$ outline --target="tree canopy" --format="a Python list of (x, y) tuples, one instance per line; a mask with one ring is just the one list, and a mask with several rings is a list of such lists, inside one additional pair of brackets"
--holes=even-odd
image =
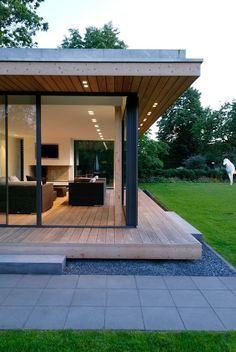
[(189, 88), (163, 115), (161, 119), (157, 124), (158, 128), (157, 137), (159, 140), (167, 143), (169, 148), (169, 153), (164, 159), (165, 167), (177, 167), (190, 164), (196, 159), (198, 163), (202, 156), (210, 165), (211, 161), (220, 163), (225, 156), (235, 159), (236, 145), (236, 100), (231, 103), (227, 102), (222, 105), (219, 110), (212, 110), (209, 108), (203, 108), (200, 101), (200, 92), (193, 88)]
[(37, 15), (37, 10), (40, 5), (44, 0), (0, 0), (0, 47), (28, 47), (37, 46), (37, 43), (33, 41), (32, 37), (40, 30), (45, 31), (48, 29), (48, 23), (44, 22), (42, 17)]
[(114, 28), (112, 22), (109, 22), (103, 26), (104, 27), (99, 28), (91, 26), (86, 28), (85, 32), (84, 37), (81, 36), (79, 29), (69, 29), (70, 36), (65, 36), (61, 45), (62, 48), (74, 48), (87, 49), (91, 48), (110, 49), (114, 48), (115, 49), (124, 49), (128, 47), (123, 41), (118, 38), (119, 32), (118, 28)]
[(204, 110), (203, 109), (200, 102), (200, 93), (195, 89), (189, 88), (163, 115), (159, 122), (157, 123), (158, 129), (157, 137), (160, 140), (167, 143), (169, 147), (168, 166), (175, 167), (181, 165), (183, 161), (192, 155), (197, 154), (199, 150), (200, 142), (198, 132), (202, 129), (198, 122), (203, 119), (202, 118)]
[(150, 138), (150, 134), (147, 131), (144, 135), (139, 138), (138, 147), (138, 161), (139, 177), (142, 178), (146, 176), (150, 176), (156, 169), (160, 169), (163, 168), (163, 160), (162, 162), (163, 156), (164, 156), (168, 154), (168, 148), (167, 144), (163, 142), (159, 142)]

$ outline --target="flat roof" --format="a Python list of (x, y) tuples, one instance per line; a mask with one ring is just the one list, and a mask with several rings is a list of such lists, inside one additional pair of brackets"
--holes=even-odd
[(66, 49), (62, 48), (54, 49), (26, 48), (0, 48), (0, 61), (8, 61), (51, 62), (124, 62), (187, 62), (202, 62), (202, 59), (190, 59), (186, 58), (186, 50), (181, 49), (171, 50), (165, 50), (127, 49)]
[(116, 49), (49, 49), (27, 48), (0, 48), (0, 93), (35, 93), (39, 92), (46, 95), (47, 93), (74, 94), (114, 94), (122, 96), (132, 93), (137, 93), (139, 100), (139, 132), (144, 133), (173, 103), (200, 75), (200, 69), (203, 59), (187, 59), (185, 50), (146, 50)]

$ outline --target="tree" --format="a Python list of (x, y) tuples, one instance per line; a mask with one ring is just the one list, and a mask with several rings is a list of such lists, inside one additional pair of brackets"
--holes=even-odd
[(118, 29), (113, 27), (112, 22), (109, 22), (100, 28), (90, 26), (86, 28), (84, 39), (80, 34), (79, 29), (69, 29), (70, 34), (69, 38), (65, 36), (60, 47), (65, 48), (81, 48), (85, 49), (89, 48), (112, 49), (110, 48), (119, 49), (124, 49), (128, 47), (123, 41), (118, 38), (119, 33)]
[(198, 154), (201, 148), (201, 140), (203, 137), (201, 134), (205, 125), (204, 123), (206, 115), (206, 113), (201, 105), (200, 98), (200, 92), (193, 88), (189, 88), (181, 97), (177, 99), (175, 103), (165, 112), (160, 120), (157, 124), (158, 129), (157, 136), (159, 140), (168, 144), (169, 148), (169, 153), (165, 161), (167, 167), (176, 167), (182, 165), (183, 161), (189, 158), (190, 156)]
[(159, 142), (150, 138), (150, 136), (149, 132), (146, 132), (143, 136), (139, 138), (138, 149), (138, 161), (139, 177), (141, 178), (147, 176), (149, 176), (155, 174), (155, 170), (163, 168), (163, 164), (162, 157), (168, 153), (168, 148), (167, 144), (163, 142)]
[(216, 140), (219, 140), (226, 144), (230, 147), (236, 148), (236, 101), (232, 101), (232, 103), (228, 102), (222, 105), (218, 112), (216, 112), (216, 118), (218, 122), (216, 128), (214, 132), (214, 136)]
[(31, 47), (37, 45), (37, 43), (32, 41), (34, 40), (32, 38), (38, 30), (47, 31), (48, 27), (48, 23), (44, 22), (42, 17), (38, 16), (36, 12), (38, 8), (43, 0), (0, 0), (0, 47)]

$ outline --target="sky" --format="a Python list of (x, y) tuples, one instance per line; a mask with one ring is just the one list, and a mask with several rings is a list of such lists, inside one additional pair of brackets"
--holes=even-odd
[(82, 35), (86, 27), (90, 26), (101, 27), (107, 22), (112, 21), (114, 27), (119, 29), (120, 33), (119, 37), (127, 44), (129, 49), (186, 49), (186, 58), (201, 58), (205, 61), (202, 65), (201, 76), (193, 86), (201, 92), (201, 100), (204, 107), (209, 106), (213, 109), (218, 109), (224, 102), (236, 99), (236, 22), (235, 18), (236, 10), (236, 0), (103, 0), (45, 0), (38, 10), (38, 14), (44, 18), (49, 24), (49, 30), (45, 32), (39, 32), (35, 38), (40, 48), (54, 48), (60, 45), (69, 28), (78, 28)]

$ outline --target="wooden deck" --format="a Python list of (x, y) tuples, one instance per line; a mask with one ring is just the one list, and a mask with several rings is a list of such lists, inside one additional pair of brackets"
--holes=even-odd
[[(114, 193), (112, 189), (107, 189), (106, 193), (106, 197), (104, 206), (72, 206), (68, 204), (68, 194), (64, 197), (57, 197), (52, 208), (42, 214), (42, 221), (43, 225), (58, 225), (81, 226), (115, 226), (114, 211)], [(9, 214), (9, 225), (36, 225), (36, 214)], [(122, 218), (121, 225), (125, 225), (125, 218), (123, 213)]]
[[(137, 228), (26, 228), (0, 228), (0, 254), (12, 253), (31, 254), (64, 254), (70, 258), (111, 258), (142, 259), (199, 259), (201, 256), (201, 245), (195, 238), (176, 222), (172, 219), (154, 202), (145, 194), (139, 190), (139, 224)], [(94, 220), (93, 226), (100, 225), (104, 222), (108, 223), (113, 221), (109, 215), (109, 206), (105, 210), (100, 207), (86, 207), (82, 213), (87, 217), (87, 223), (92, 225), (89, 219), (88, 211), (92, 211)], [(53, 211), (47, 213), (44, 219), (44, 223), (54, 221), (58, 224), (63, 224), (66, 219), (72, 219), (76, 216), (76, 224), (78, 224), (78, 214), (76, 214), (77, 207), (68, 212), (67, 206), (67, 214), (62, 216), (63, 212), (58, 212), (53, 221)], [(99, 216), (96, 216), (98, 210), (100, 212)], [(111, 201), (112, 192), (110, 192), (110, 199)], [(110, 207), (110, 212), (112, 212), (112, 207)]]

